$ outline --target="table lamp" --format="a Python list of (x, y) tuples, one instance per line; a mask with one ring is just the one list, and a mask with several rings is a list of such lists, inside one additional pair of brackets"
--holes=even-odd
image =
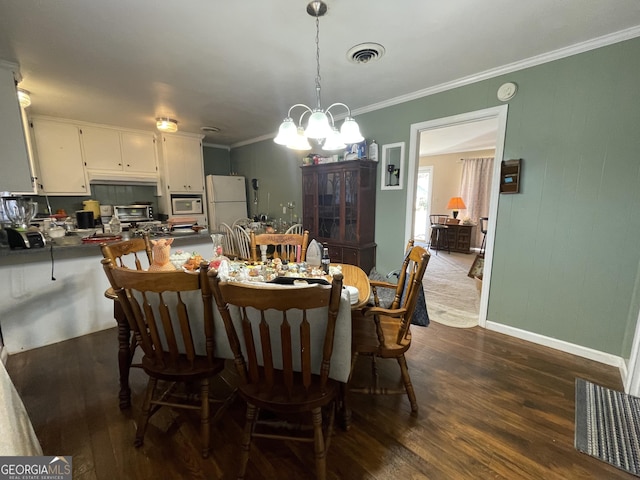
[(458, 212), (461, 209), (465, 209), (467, 208), (462, 198), (460, 197), (452, 197), (449, 201), (446, 208), (449, 209), (453, 210), (452, 214), (454, 219), (457, 218)]

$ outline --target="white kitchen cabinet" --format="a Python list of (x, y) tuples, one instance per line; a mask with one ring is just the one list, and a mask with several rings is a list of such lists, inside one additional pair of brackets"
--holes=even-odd
[(155, 143), (155, 136), (151, 133), (144, 133), (124, 131), (111, 128), (91, 126), (80, 126), (84, 160), (88, 172), (96, 171), (105, 172), (146, 174), (157, 175), (157, 165)]
[(86, 126), (81, 126), (80, 130), (84, 162), (87, 169), (100, 170), (122, 171), (123, 168), (122, 164), (120, 142), (120, 135), (117, 130), (105, 128)]
[(123, 167), (126, 172), (146, 173), (156, 175), (158, 171), (157, 164), (157, 158), (155, 138), (154, 134), (122, 131), (120, 134)]
[(0, 177), (0, 191), (5, 191), (25, 193), (34, 191), (32, 166), (29, 158), (21, 109), (18, 102), (14, 73), (17, 67), (0, 60), (0, 112), (2, 112), (2, 127), (0, 131), (0, 171), (4, 173)]
[(44, 194), (67, 195), (85, 195), (90, 191), (86, 179), (80, 139), (80, 134), (78, 126), (72, 124), (42, 119), (32, 119), (36, 153), (40, 174), (38, 181)]
[(164, 183), (167, 193), (204, 193), (205, 187), (201, 137), (184, 136), (173, 134), (161, 135), (161, 145), (164, 170)]

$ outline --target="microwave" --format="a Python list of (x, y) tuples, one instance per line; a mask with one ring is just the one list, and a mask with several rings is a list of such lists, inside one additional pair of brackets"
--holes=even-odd
[(172, 215), (194, 215), (203, 214), (203, 203), (201, 195), (171, 195)]
[(121, 222), (139, 222), (153, 220), (153, 210), (151, 205), (147, 205), (135, 204), (136, 205), (116, 206), (113, 207), (113, 211)]

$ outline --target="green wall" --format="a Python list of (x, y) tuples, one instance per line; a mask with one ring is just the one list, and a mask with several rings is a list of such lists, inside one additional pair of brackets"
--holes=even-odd
[[(365, 114), (356, 118), (367, 139), (375, 138), (380, 145), (404, 141), (409, 152), (410, 125), (412, 124), (501, 105), (495, 94), (504, 81), (515, 81), (519, 87), (517, 95), (509, 103), (504, 158), (523, 158), (520, 194), (500, 196), (499, 202), (488, 320), (622, 357), (628, 358), (639, 308), (640, 216), (640, 136), (637, 129), (640, 124), (640, 39), (635, 39)], [(239, 174), (264, 175), (280, 185), (282, 197), (300, 197), (299, 160), (270, 140), (231, 150), (232, 166)], [(377, 268), (381, 271), (393, 270), (404, 247), (406, 191), (378, 191), (376, 209)]]
[[(265, 214), (276, 220), (281, 219), (291, 221), (291, 214), (300, 217), (302, 205), (301, 172), (302, 159), (305, 154), (293, 152), (269, 140), (262, 142), (251, 144), (231, 151), (231, 158), (234, 171), (247, 178), (249, 203), (248, 208), (250, 216)], [(254, 178), (258, 179), (258, 204), (255, 203), (255, 193), (251, 187), (251, 181)], [(292, 212), (288, 210), (284, 214), (282, 206), (286, 206), (288, 202), (292, 202), (296, 205)]]
[(229, 149), (205, 145), (203, 147), (203, 152), (204, 174), (207, 175), (230, 175), (232, 171), (231, 164), (230, 153)]

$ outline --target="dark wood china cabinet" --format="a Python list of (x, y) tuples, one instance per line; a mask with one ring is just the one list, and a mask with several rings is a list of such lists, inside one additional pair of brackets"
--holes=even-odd
[(376, 246), (374, 241), (375, 227), (376, 175), (377, 162), (365, 160), (354, 160), (340, 162), (306, 166), (302, 167), (303, 215), (302, 219), (303, 227), (311, 232), (309, 237), (328, 246), (331, 262), (357, 265), (368, 274), (375, 264)]

